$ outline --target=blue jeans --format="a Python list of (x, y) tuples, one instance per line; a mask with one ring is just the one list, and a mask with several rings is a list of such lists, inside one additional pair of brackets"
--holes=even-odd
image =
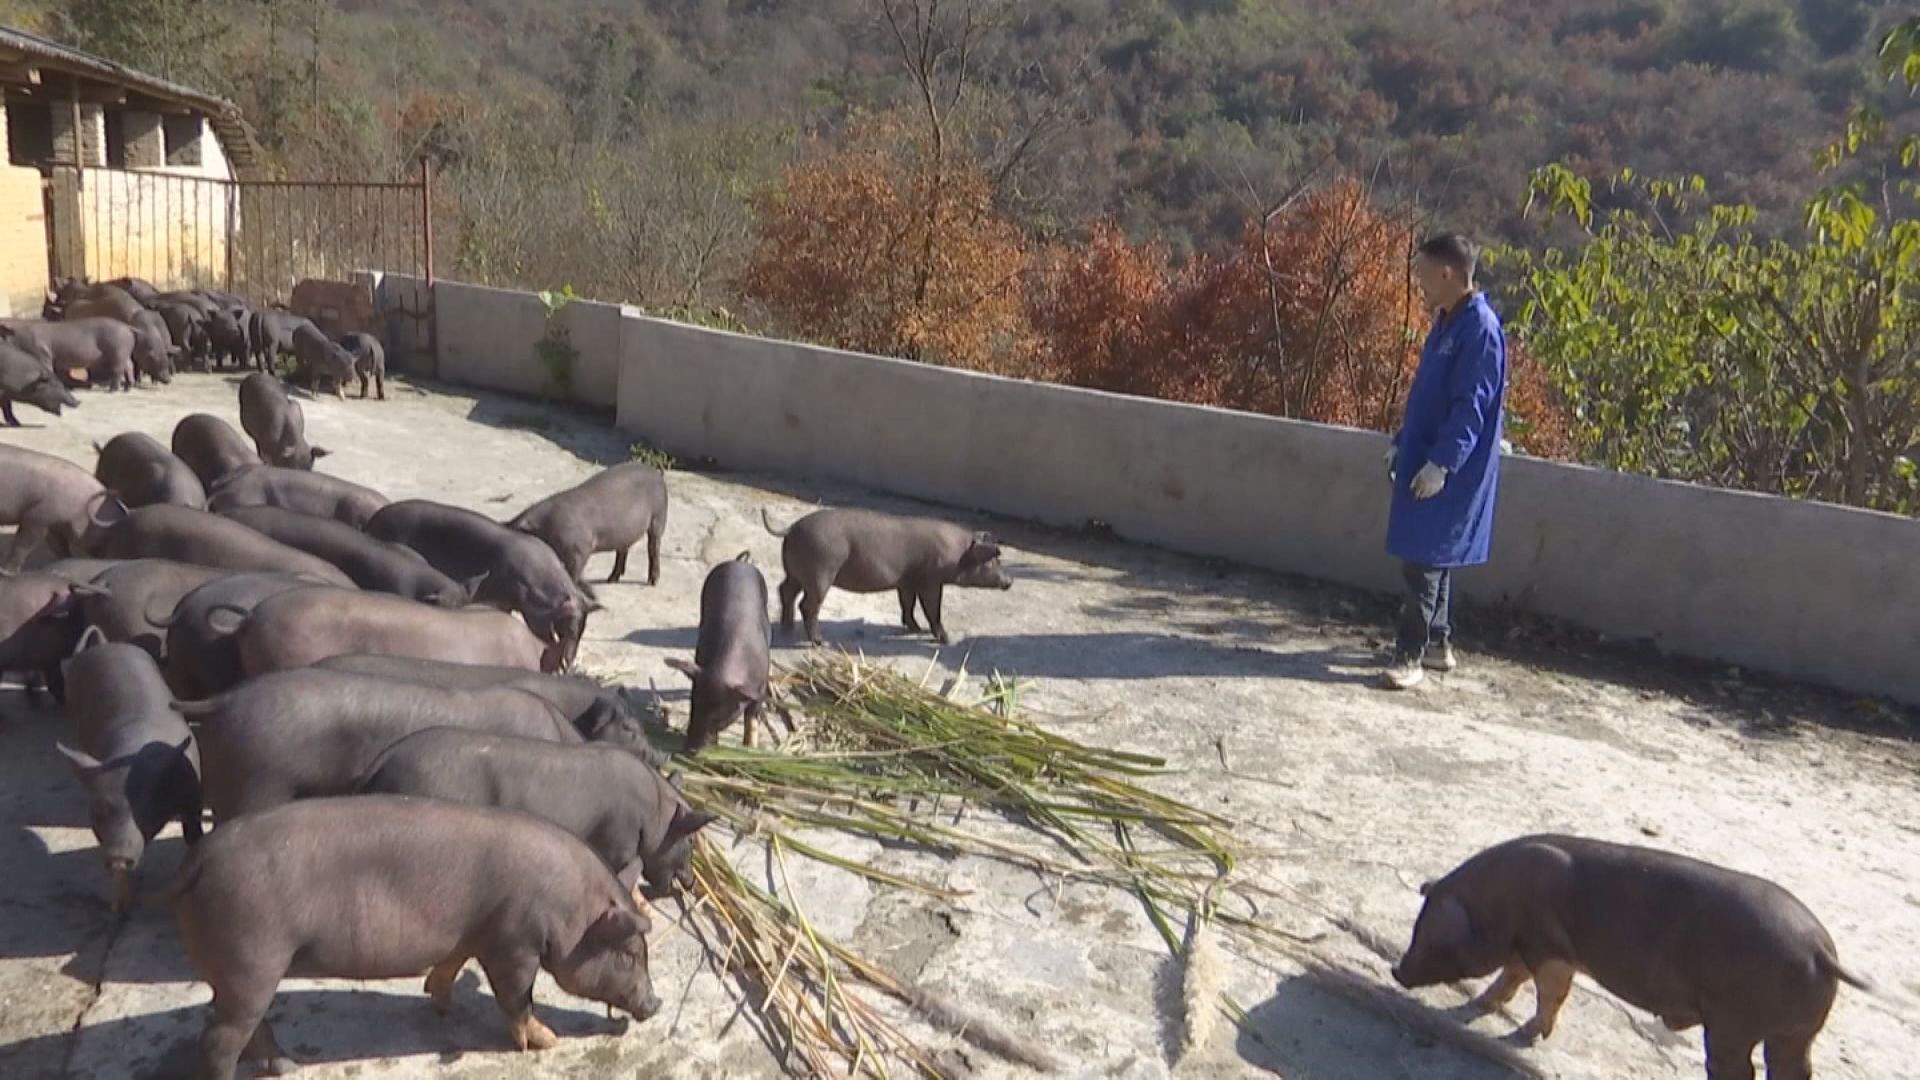
[(1403, 578), (1409, 591), (1401, 614), (1395, 652), (1400, 657), (1418, 661), (1430, 646), (1439, 646), (1449, 641), (1452, 631), (1450, 611), (1451, 589), (1451, 569), (1403, 563)]

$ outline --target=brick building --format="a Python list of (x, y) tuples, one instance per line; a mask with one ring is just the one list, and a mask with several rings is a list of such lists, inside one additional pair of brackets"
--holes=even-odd
[(237, 107), (224, 99), (163, 80), (20, 30), (0, 26), (0, 84), (7, 163), (0, 171), (0, 304), (16, 315), (36, 314), (50, 278), (83, 274), (98, 281), (132, 273), (166, 287), (215, 281), (225, 261), (235, 221), (227, 182), (251, 174), (259, 153)]

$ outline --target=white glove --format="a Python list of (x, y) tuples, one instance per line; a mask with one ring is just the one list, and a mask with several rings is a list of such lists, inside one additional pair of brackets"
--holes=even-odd
[(1444, 486), (1447, 474), (1445, 469), (1430, 462), (1419, 470), (1413, 479), (1411, 486), (1412, 495), (1417, 500), (1429, 499), (1439, 494)]
[(1383, 462), (1390, 482), (1394, 481), (1398, 450), (1396, 445), (1390, 443), (1386, 451)]

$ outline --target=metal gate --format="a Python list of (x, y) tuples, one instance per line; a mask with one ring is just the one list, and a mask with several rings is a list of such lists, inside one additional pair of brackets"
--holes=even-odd
[(432, 280), (431, 173), (424, 161), (417, 178), (398, 182), (234, 180), (55, 163), (45, 183), (49, 273), (55, 281), (76, 276), (98, 281), (132, 275), (163, 289), (206, 288), (229, 292), (260, 302), (287, 302), (295, 285), (305, 279), (348, 280), (354, 271), (378, 270)]

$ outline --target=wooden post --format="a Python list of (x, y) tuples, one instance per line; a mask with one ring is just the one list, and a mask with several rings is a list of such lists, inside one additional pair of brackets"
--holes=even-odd
[(425, 284), (425, 310), (429, 338), (428, 349), (433, 377), (439, 377), (439, 364), (436, 297), (432, 229), (432, 204), (431, 191), (432, 171), (430, 158), (423, 155), (420, 160), (421, 208), (422, 221), (423, 265)]
[(237, 182), (228, 179), (225, 183), (225, 220), (224, 224), (225, 242), (224, 262), (225, 266), (225, 291), (232, 294), (235, 288), (234, 269), (235, 222), (239, 201), (237, 197), (238, 187)]

